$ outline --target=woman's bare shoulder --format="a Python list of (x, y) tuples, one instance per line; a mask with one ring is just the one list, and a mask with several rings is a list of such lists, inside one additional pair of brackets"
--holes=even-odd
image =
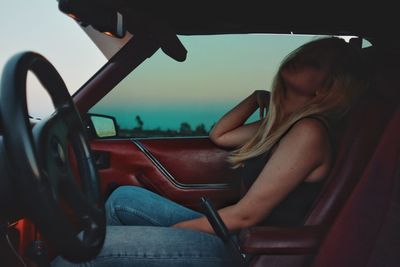
[(302, 143), (311, 149), (312, 148), (320, 150), (325, 148), (329, 150), (330, 139), (327, 127), (325, 125), (321, 120), (311, 117), (307, 117), (301, 119), (295, 123), (284, 137), (282, 138), (281, 142), (294, 143)]
[(288, 133), (294, 135), (299, 136), (297, 135), (308, 136), (309, 138), (328, 137), (328, 131), (327, 127), (323, 121), (319, 119), (312, 117), (305, 117), (296, 122), (291, 128)]

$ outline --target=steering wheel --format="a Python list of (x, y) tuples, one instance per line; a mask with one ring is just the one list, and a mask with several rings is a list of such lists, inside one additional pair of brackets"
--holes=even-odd
[[(0, 112), (4, 130), (3, 140), (9, 166), (12, 172), (11, 178), (22, 206), (24, 216), (32, 220), (41, 233), (50, 244), (54, 246), (65, 259), (76, 262), (89, 260), (96, 256), (102, 247), (105, 236), (105, 222), (104, 205), (101, 200), (97, 172), (91, 156), (91, 150), (86, 138), (84, 129), (80, 116), (62, 79), (52, 64), (39, 54), (27, 51), (13, 56), (6, 64), (2, 75), (0, 101)], [(28, 71), (32, 71), (49, 94), (55, 109), (52, 115), (42, 120), (32, 128), (29, 122), (26, 98), (26, 82)], [(78, 167), (81, 183), (80, 185), (71, 168), (67, 151), (73, 151)], [(82, 235), (77, 235), (77, 229), (82, 229)]]

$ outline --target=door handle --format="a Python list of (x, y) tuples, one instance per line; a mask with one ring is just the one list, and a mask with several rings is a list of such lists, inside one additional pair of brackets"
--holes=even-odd
[(99, 169), (106, 169), (110, 167), (110, 152), (106, 151), (93, 151), (93, 155), (95, 164), (98, 170)]

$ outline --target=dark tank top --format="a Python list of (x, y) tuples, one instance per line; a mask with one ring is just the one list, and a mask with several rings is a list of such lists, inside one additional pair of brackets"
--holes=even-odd
[[(313, 204), (323, 184), (322, 180), (317, 182), (303, 182), (300, 184), (289, 193), (284, 200), (279, 203), (259, 225), (288, 226), (298, 226), (303, 224), (307, 215)], [(270, 158), (272, 149), (258, 156), (245, 161), (241, 169), (242, 184), (241, 189), (241, 196), (244, 196), (256, 179)], [(311, 117), (320, 120), (327, 128), (327, 122), (322, 118), (314, 116)], [(329, 128), (327, 133), (330, 133)], [(331, 135), (330, 138), (332, 140)]]

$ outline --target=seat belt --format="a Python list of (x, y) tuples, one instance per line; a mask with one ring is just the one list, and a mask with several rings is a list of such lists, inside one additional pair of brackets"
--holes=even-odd
[(232, 253), (233, 257), (234, 257), (235, 267), (243, 267), (247, 266), (246, 255), (241, 253), (239, 244), (230, 234), (225, 224), (210, 200), (206, 197), (201, 197), (201, 204), (203, 208), (204, 212), (216, 235), (222, 239), (224, 243)]

